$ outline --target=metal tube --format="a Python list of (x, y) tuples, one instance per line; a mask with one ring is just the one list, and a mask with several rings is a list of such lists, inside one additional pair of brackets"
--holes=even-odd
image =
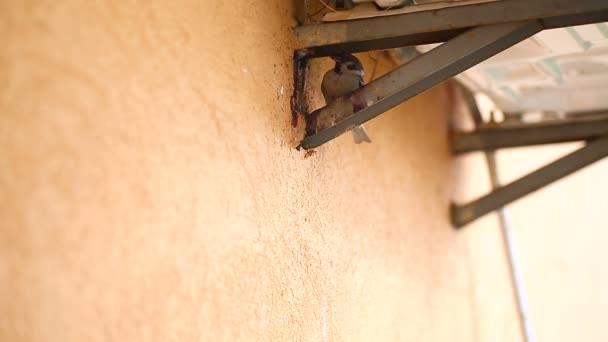
[[(530, 319), (527, 294), (525, 289), (518, 256), (516, 250), (515, 243), (511, 231), (511, 223), (507, 208), (503, 207), (498, 209), (498, 213), (503, 244), (508, 263), (513, 292), (516, 302), (517, 309), (520, 320), (520, 328), (522, 336), (525, 342), (533, 342), (536, 340), (531, 320)], [(497, 161), (496, 160), (495, 151), (485, 153), (491, 180), (492, 187), (497, 188), (500, 186)]]
[[(530, 319), (527, 295), (525, 289), (518, 256), (516, 252), (515, 243), (511, 233), (511, 221), (506, 207), (498, 208), (498, 214), (502, 240), (504, 249), (508, 263), (510, 279), (520, 321), (520, 329), (524, 342), (533, 342), (536, 340), (532, 323)], [(495, 155), (495, 151), (487, 151), (485, 154), (492, 187), (494, 189), (500, 187), (500, 182), (498, 169), (498, 165)], [(463, 93), (465, 102), (471, 111), (471, 115), (477, 127), (483, 124), (482, 116), (473, 93), (463, 87)]]
[(524, 196), (537, 190), (574, 172), (603, 158), (608, 155), (608, 135), (586, 144), (588, 145), (551, 163), (509, 184), (497, 188), (489, 194), (463, 206), (452, 206), (452, 222), (457, 227), (461, 227)]
[[(540, 23), (535, 21), (501, 24), (478, 27), (470, 30), (424, 54), (408, 63), (373, 81), (355, 92), (352, 96), (340, 98), (326, 106), (310, 114), (311, 117), (333, 117), (337, 123), (330, 127), (317, 127), (315, 134), (308, 136), (302, 141), (301, 146), (305, 149), (315, 148), (340, 135), (358, 125), (362, 124), (388, 110), (475, 65), (542, 30)], [(370, 106), (353, 114), (353, 106), (352, 102), (354, 98), (365, 98)]]

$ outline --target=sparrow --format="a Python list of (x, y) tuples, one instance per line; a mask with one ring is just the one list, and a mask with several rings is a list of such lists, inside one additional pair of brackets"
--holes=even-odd
[[(335, 64), (334, 68), (326, 72), (322, 80), (321, 89), (326, 105), (334, 102), (337, 98), (349, 95), (366, 84), (363, 82), (364, 70), (362, 64), (357, 58), (350, 54), (344, 54), (331, 57)], [(357, 126), (351, 130), (355, 143), (359, 144), (363, 142), (372, 142), (363, 126)], [(364, 98), (363, 98), (352, 99), (354, 113), (368, 106)], [(324, 122), (323, 126), (331, 126), (336, 122)], [(326, 120), (335, 121), (335, 118), (323, 118)]]

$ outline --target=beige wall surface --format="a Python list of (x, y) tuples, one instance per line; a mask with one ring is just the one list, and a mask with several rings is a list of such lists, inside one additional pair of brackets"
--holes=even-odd
[[(608, 306), (608, 268), (605, 264), (608, 256), (608, 220), (606, 216), (608, 209), (608, 159), (605, 158), (570, 176), (513, 204), (510, 209), (514, 235), (518, 246), (526, 287), (528, 291), (531, 317), (536, 329), (538, 341), (608, 341), (608, 316), (605, 311)], [(497, 154), (503, 181), (509, 181), (529, 171), (581, 147), (579, 143), (507, 150)]]
[[(346, 134), (308, 158), (293, 148), (300, 135), (290, 127), (289, 96), (291, 92), (292, 12), (289, 1), (234, 2), (230, 1), (0, 1), (0, 285), (0, 341), (246, 341), (516, 341), (519, 333), (499, 237), (490, 216), (462, 232), (453, 232), (447, 219), (451, 185), (488, 184), (485, 169), (477, 167), (462, 171), (467, 157), (452, 165), (448, 143), (448, 116), (452, 109), (448, 87), (441, 85), (369, 123), (373, 144), (356, 146)], [(326, 63), (314, 66), (311, 84), (316, 84)], [(379, 73), (391, 67), (390, 61), (380, 58)], [(312, 105), (322, 105), (318, 93), (313, 91)], [(368, 68), (372, 59), (363, 56)]]

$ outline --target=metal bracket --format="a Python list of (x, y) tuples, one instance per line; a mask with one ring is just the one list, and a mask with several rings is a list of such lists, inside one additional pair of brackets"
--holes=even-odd
[[(608, 21), (608, 0), (503, 0), (491, 2), (476, 3), (472, 1), (463, 1), (463, 5), (360, 19), (301, 26), (295, 29), (300, 44), (295, 54), (295, 85), (292, 107), (294, 113), (306, 113), (304, 102), (306, 63), (307, 59), (341, 54), (441, 42), (445, 43), (408, 63), (397, 68), (360, 89), (354, 97), (367, 99), (369, 106), (355, 113), (349, 97), (337, 99), (335, 102), (306, 115), (307, 133), (300, 146), (305, 149), (315, 148), (409, 99), (485, 60), (544, 29)], [(325, 115), (336, 117), (336, 123), (329, 127), (318, 127), (316, 119)]]
[(497, 178), (492, 179), (493, 191), (486, 195), (467, 204), (461, 205), (451, 204), (451, 217), (454, 227), (460, 228), (471, 222), (516, 200), (608, 156), (608, 112), (578, 113), (571, 115), (579, 119), (558, 120), (544, 123), (508, 125), (482, 125), (481, 115), (473, 94), (465, 89), (464, 97), (478, 128), (470, 133), (460, 133), (455, 135), (452, 142), (453, 153), (457, 155), (464, 153), (476, 151), (484, 151), (486, 155), (491, 174), (495, 177), (496, 171), (496, 164), (494, 153), (496, 149), (577, 141), (587, 141), (586, 146), (555, 161), (515, 181), (503, 186), (499, 186)]
[(604, 136), (588, 142), (586, 146), (559, 159), (515, 181), (503, 186), (498, 187), (490, 193), (465, 205), (452, 205), (451, 212), (452, 222), (455, 227), (461, 227), (528, 194), (533, 192), (562, 178), (575, 172), (607, 156), (608, 156), (608, 135)]

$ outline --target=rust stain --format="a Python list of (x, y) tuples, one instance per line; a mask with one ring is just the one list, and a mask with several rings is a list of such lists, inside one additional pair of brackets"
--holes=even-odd
[(308, 150), (307, 150), (304, 156), (304, 159), (307, 159), (311, 157), (315, 154), (317, 153), (317, 151), (312, 149)]
[(294, 90), (290, 101), (292, 117), (291, 123), (293, 128), (297, 127), (299, 113), (303, 114), (307, 112), (307, 106), (304, 91), (305, 93), (308, 64), (308, 60), (306, 57), (306, 50), (298, 50), (294, 52), (293, 59), (293, 74)]

